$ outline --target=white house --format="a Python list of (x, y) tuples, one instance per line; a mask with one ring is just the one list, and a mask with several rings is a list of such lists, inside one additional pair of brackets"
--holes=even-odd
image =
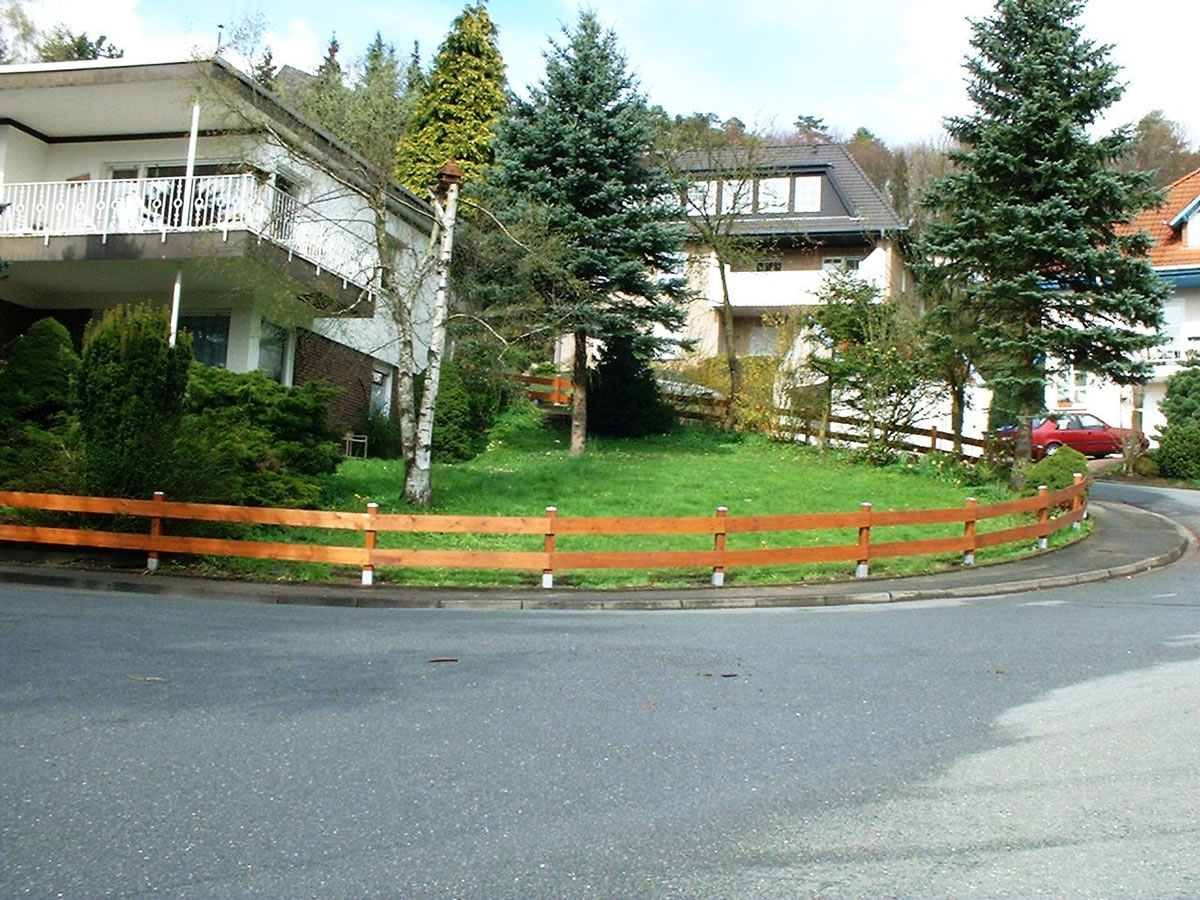
[(1051, 387), (1046, 399), (1047, 406), (1084, 406), (1112, 424), (1128, 425), (1140, 419), (1142, 429), (1152, 441), (1165, 420), (1158, 407), (1164, 396), (1166, 379), (1179, 370), (1183, 361), (1192, 353), (1200, 352), (1200, 168), (1169, 185), (1163, 205), (1142, 212), (1124, 231), (1145, 230), (1154, 241), (1149, 256), (1155, 272), (1174, 289), (1164, 308), (1163, 342), (1149, 353), (1154, 372), (1146, 385), (1136, 388), (1121, 388), (1090, 379), (1082, 373)]
[[(38, 318), (53, 314), (78, 338), (95, 313), (120, 303), (148, 302), (171, 308), (173, 328), (189, 330), (197, 359), (236, 371), (261, 370), (286, 385), (322, 378), (344, 388), (334, 418), (350, 426), (366, 407), (385, 408), (392, 402), (400, 354), (393, 312), (380, 296), (375, 215), (353, 173), (366, 166), (362, 160), (221, 59), (133, 65), (119, 60), (0, 66), (0, 258), (11, 263), (8, 277), (0, 280), (0, 348)], [(386, 228), (391, 250), (402, 271), (410, 271), (428, 243), (434, 216), (428, 204), (395, 184), (386, 197)], [(414, 279), (415, 321), (421, 322), (434, 288)]]
[[(830, 271), (850, 269), (876, 286), (885, 297), (912, 286), (897, 243), (906, 226), (844, 146), (833, 142), (759, 147), (740, 160), (723, 160), (720, 154), (695, 153), (681, 159), (681, 167), (692, 179), (693, 222), (707, 210), (710, 225), (723, 219), (722, 228), (760, 248), (743, 262), (726, 265), (724, 274), (734, 318), (733, 343), (738, 355), (773, 355), (780, 352), (777, 328), (770, 316), (792, 308), (815, 305)], [(684, 336), (695, 341), (700, 356), (713, 356), (721, 352), (723, 295), (720, 265), (712, 248), (697, 240), (695, 230), (688, 246), (688, 279), (695, 296), (688, 309)]]

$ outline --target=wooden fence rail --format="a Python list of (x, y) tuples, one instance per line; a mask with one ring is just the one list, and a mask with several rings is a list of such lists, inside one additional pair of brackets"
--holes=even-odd
[[(549, 506), (543, 515), (527, 517), (381, 514), (372, 502), (363, 513), (230, 506), (169, 501), (159, 492), (152, 501), (0, 491), (0, 507), (55, 512), (112, 515), (147, 519), (142, 533), (0, 523), (1, 541), (146, 551), (149, 569), (156, 569), (162, 552), (326, 563), (361, 567), (363, 585), (372, 584), (377, 566), (540, 570), (543, 587), (552, 587), (554, 572), (573, 569), (702, 567), (712, 569), (712, 584), (721, 585), (729, 568), (853, 560), (858, 577), (867, 577), (871, 559), (961, 552), (965, 564), (972, 564), (978, 548), (1034, 539), (1043, 550), (1051, 533), (1079, 524), (1086, 514), (1086, 480), (1077, 473), (1074, 485), (1051, 493), (1042, 486), (1037, 496), (980, 506), (971, 497), (963, 507), (876, 512), (868, 502), (855, 511), (792, 515), (731, 516), (720, 506), (713, 516), (675, 517), (565, 517)], [(316, 528), (363, 534), (357, 545), (332, 545), (169, 535), (163, 525), (179, 520)], [(423, 533), (540, 536), (540, 550), (475, 550), (378, 547), (376, 541), (379, 533)], [(691, 535), (713, 535), (712, 550), (565, 551), (558, 548), (559, 537), (583, 535)], [(730, 534), (810, 532), (847, 529), (858, 534), (854, 543), (742, 549), (728, 548), (725, 539)], [(961, 523), (961, 534), (915, 540), (883, 541), (872, 539), (872, 529), (896, 526)], [(977, 525), (982, 519), (1032, 513), (1036, 522), (979, 534)]]
[[(696, 394), (666, 392), (663, 398), (671, 404), (680, 419), (715, 424), (723, 422), (726, 406), (726, 399)], [(540, 402), (561, 406), (570, 405), (573, 391), (571, 379), (562, 376), (544, 377), (512, 375), (512, 379), (524, 385), (525, 396)], [(785, 408), (771, 407), (768, 411), (775, 424), (771, 432), (776, 436), (809, 441), (820, 431), (818, 419)], [(888, 429), (893, 433), (915, 437), (917, 441), (901, 441), (901, 446), (921, 453), (950, 449), (954, 444), (953, 434), (934, 427), (928, 428), (898, 426)], [(866, 421), (851, 417), (831, 415), (828, 420), (831, 426), (843, 425), (848, 428), (830, 427), (828, 437), (832, 440), (847, 443), (869, 443), (869, 425)], [(960, 439), (961, 446), (977, 448), (985, 455), (989, 446), (987, 438), (964, 436)]]
[(536, 401), (547, 403), (557, 406), (569, 405), (573, 394), (573, 385), (570, 379), (559, 376), (547, 377), (523, 375), (510, 375), (511, 379), (524, 385), (523, 393), (527, 397)]

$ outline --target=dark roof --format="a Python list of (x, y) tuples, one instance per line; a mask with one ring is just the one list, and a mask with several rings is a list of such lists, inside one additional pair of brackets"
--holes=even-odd
[[(894, 232), (906, 230), (906, 226), (887, 200), (873, 184), (844, 145), (835, 143), (761, 145), (750, 152), (749, 165), (755, 175), (762, 177), (813, 174), (823, 174), (839, 200), (841, 208), (832, 210), (824, 203), (821, 212), (750, 214), (740, 216), (733, 226), (734, 233), (779, 235), (792, 234), (829, 234)], [(692, 152), (681, 155), (676, 162), (685, 173), (694, 173), (696, 180), (719, 174), (722, 170), (748, 164), (745, 152), (739, 152), (736, 159), (732, 153), (725, 160), (719, 152)]]

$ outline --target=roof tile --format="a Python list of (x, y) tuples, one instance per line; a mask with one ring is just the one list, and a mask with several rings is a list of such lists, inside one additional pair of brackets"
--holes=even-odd
[[(1153, 242), (1149, 257), (1152, 265), (1158, 268), (1192, 265), (1200, 265), (1200, 246), (1189, 247), (1184, 242), (1182, 229), (1177, 231), (1169, 226), (1169, 221), (1200, 195), (1200, 168), (1168, 185), (1166, 200), (1162, 205), (1144, 211), (1130, 223), (1118, 228), (1118, 233), (1128, 233), (1140, 230), (1148, 232)], [(1200, 228), (1200, 216), (1196, 216), (1194, 221), (1187, 227)]]

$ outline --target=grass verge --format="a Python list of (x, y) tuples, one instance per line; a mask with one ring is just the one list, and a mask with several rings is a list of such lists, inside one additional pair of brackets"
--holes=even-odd
[[(591, 439), (587, 455), (570, 458), (565, 434), (546, 429), (511, 430), (473, 461), (434, 467), (435, 504), (428, 511), (441, 514), (539, 516), (551, 505), (563, 516), (710, 516), (718, 506), (726, 506), (731, 516), (853, 511), (866, 500), (876, 511), (961, 506), (970, 495), (983, 505), (1011, 497), (999, 483), (971, 484), (972, 470), (936, 457), (880, 468), (857, 464), (847, 456), (799, 445), (774, 443), (758, 436), (729, 435), (698, 428), (686, 428), (669, 435), (633, 441)], [(403, 500), (403, 469), (400, 461), (347, 459), (325, 484), (326, 508), (361, 511), (369, 501), (378, 503), (382, 512), (410, 512)], [(581, 570), (556, 572), (555, 585), (600, 588), (703, 585), (709, 583), (709, 570), (659, 569), (651, 570)], [(332, 566), (235, 559), (209, 559), (183, 564), (190, 570), (227, 576), (277, 580), (358, 579), (357, 571), (337, 571)], [(534, 587), (539, 581), (538, 572), (395, 568), (376, 572), (380, 582), (432, 585)], [(455, 549), (540, 550), (541, 537), (452, 534), (379, 534), (379, 546)], [(711, 535), (625, 536), (559, 536), (558, 550), (711, 549)], [(726, 584), (772, 584), (835, 580), (853, 574), (852, 561), (799, 566), (734, 568), (727, 571)], [(853, 543), (857, 533), (825, 531), (728, 535), (729, 549)], [(954, 556), (882, 559), (872, 563), (872, 576), (928, 573), (958, 566), (960, 559)], [(354, 543), (358, 535), (309, 529), (257, 529), (248, 538), (323, 543)], [(872, 541), (901, 541), (960, 534), (961, 524), (873, 528)], [(979, 551), (980, 564), (1032, 553), (1030, 545), (1010, 545)], [(1028, 521), (1009, 516), (980, 522), (981, 533)], [(1081, 533), (1066, 531), (1052, 536), (1052, 545), (1070, 542)]]

